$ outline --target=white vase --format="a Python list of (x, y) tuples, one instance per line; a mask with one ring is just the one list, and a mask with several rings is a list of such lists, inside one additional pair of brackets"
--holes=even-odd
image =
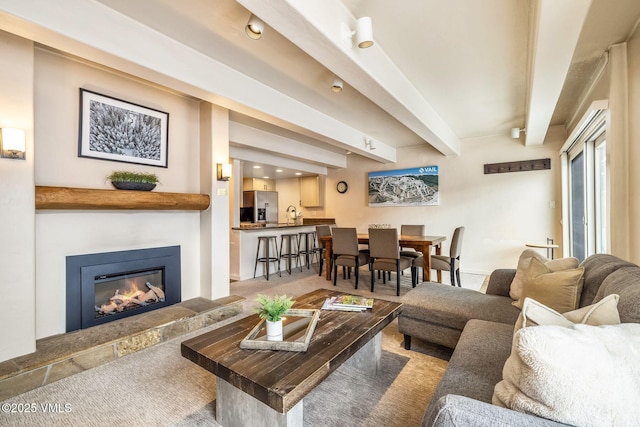
[(283, 341), (283, 325), (282, 320), (277, 321), (273, 322), (268, 320), (266, 321), (267, 327), (267, 341)]

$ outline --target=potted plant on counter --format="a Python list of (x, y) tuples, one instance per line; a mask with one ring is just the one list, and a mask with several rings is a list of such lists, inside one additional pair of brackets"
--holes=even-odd
[(121, 171), (114, 171), (105, 179), (111, 181), (112, 185), (118, 189), (129, 190), (150, 191), (154, 189), (159, 181), (157, 175), (152, 173)]
[(280, 296), (276, 295), (272, 297), (270, 296), (259, 294), (256, 300), (259, 305), (256, 309), (256, 311), (259, 317), (266, 320), (267, 330), (267, 340), (272, 341), (283, 341), (283, 335), (282, 316), (294, 305), (295, 301), (285, 295)]

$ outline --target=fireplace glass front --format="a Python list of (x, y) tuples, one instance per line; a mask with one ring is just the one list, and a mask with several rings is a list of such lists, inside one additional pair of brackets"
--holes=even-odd
[(165, 301), (164, 268), (150, 270), (134, 271), (109, 275), (102, 275), (95, 277), (94, 283), (95, 289), (95, 318), (110, 316), (128, 310), (132, 310)]

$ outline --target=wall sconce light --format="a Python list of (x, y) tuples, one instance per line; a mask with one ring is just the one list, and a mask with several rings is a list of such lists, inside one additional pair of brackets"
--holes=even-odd
[(338, 93), (342, 91), (343, 89), (343, 82), (340, 78), (336, 77), (331, 87), (331, 90), (336, 93)]
[(512, 128), (511, 131), (511, 137), (515, 139), (518, 139), (520, 136), (520, 132), (525, 132), (526, 130), (525, 128), (519, 129), (521, 128)]
[(227, 181), (231, 178), (232, 174), (232, 165), (227, 163), (223, 164), (218, 163), (217, 166), (217, 180), (220, 181)]
[(364, 49), (373, 46), (374, 42), (373, 40), (372, 21), (370, 17), (360, 17), (357, 21), (356, 31), (352, 31), (346, 24), (342, 24), (343, 41), (352, 49), (352, 40), (354, 33), (356, 36), (356, 43), (359, 48)]
[(376, 149), (375, 144), (374, 146), (374, 141), (370, 139), (368, 141), (365, 137), (365, 147), (372, 151)]
[(248, 36), (249, 37), (254, 40), (259, 40), (262, 36), (264, 29), (264, 22), (256, 16), (252, 14), (245, 28), (245, 31)]
[(17, 159), (25, 160), (25, 153), (26, 149), (25, 134), (24, 130), (13, 128), (2, 128), (0, 131), (0, 155), (2, 158)]

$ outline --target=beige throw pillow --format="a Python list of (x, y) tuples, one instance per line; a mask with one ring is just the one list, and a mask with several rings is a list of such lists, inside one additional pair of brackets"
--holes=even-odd
[(561, 313), (573, 310), (577, 308), (582, 290), (584, 269), (583, 267), (567, 270), (553, 271), (536, 258), (531, 258), (529, 265), (524, 271), (524, 285), (520, 299), (511, 303), (515, 306), (522, 309), (524, 298), (529, 297), (548, 306)]
[(536, 251), (528, 248), (527, 250), (523, 251), (519, 258), (516, 273), (510, 287), (509, 295), (514, 300), (519, 300), (521, 297), (525, 279), (524, 274), (529, 265), (531, 259), (534, 258), (542, 262), (552, 271), (559, 271), (577, 268), (579, 264), (578, 259), (573, 257), (554, 260), (549, 260), (547, 259)]

